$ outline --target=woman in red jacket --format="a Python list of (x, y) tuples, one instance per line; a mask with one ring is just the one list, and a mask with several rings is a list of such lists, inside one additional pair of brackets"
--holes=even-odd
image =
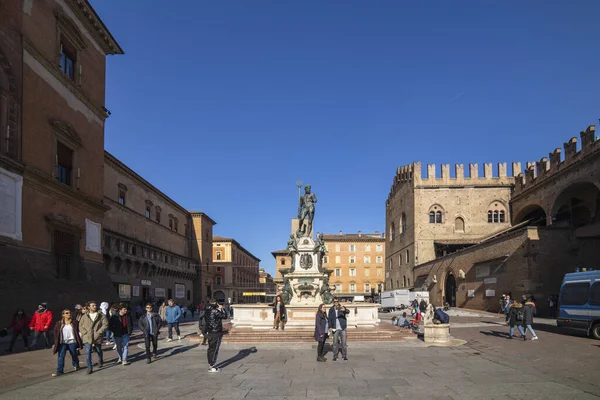
[(31, 344), (29, 348), (30, 350), (35, 348), (38, 338), (41, 334), (45, 340), (45, 344), (47, 349), (51, 348), (51, 344), (49, 334), (53, 319), (53, 316), (51, 311), (47, 309), (47, 303), (43, 302), (38, 305), (38, 310), (34, 314), (32, 318), (30, 323), (30, 327), (34, 332), (34, 337)]
[(29, 348), (28, 347), (29, 319), (23, 309), (18, 309), (14, 315), (11, 323), (6, 329), (12, 329), (12, 335), (11, 340), (9, 346), (7, 350), (4, 350), (8, 353), (11, 353), (18, 336), (21, 336), (24, 342), (25, 349)]

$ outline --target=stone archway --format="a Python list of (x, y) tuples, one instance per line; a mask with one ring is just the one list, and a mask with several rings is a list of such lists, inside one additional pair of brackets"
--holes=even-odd
[(552, 224), (559, 226), (570, 226), (575, 228), (588, 225), (598, 220), (599, 216), (600, 200), (600, 191), (597, 186), (590, 182), (579, 182), (569, 186), (558, 195), (552, 207)]
[(514, 225), (527, 221), (527, 225), (534, 226), (547, 226), (547, 218), (545, 210), (539, 205), (535, 204), (531, 204), (526, 206), (518, 212), (514, 219)]
[(445, 297), (445, 301), (452, 307), (456, 307), (456, 299), (457, 285), (455, 277), (453, 272), (449, 272), (446, 277), (445, 282), (444, 291)]

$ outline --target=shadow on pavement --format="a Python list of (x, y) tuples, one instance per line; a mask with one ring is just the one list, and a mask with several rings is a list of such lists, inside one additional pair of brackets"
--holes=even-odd
[[(230, 365), (247, 357), (251, 354), (253, 353), (257, 353), (257, 351), (256, 347), (251, 347), (249, 348), (240, 350), (237, 354), (230, 358), (222, 362), (217, 365), (218, 368), (224, 368)], [(198, 346), (197, 344), (193, 347)]]
[(510, 337), (508, 332), (496, 331), (480, 331), (480, 333), (485, 335), (488, 336), (492, 336), (507, 339)]

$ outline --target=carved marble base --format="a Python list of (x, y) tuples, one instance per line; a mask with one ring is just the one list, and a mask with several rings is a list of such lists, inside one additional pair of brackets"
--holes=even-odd
[(447, 343), (450, 339), (449, 328), (450, 324), (425, 324), (424, 327), (424, 343)]

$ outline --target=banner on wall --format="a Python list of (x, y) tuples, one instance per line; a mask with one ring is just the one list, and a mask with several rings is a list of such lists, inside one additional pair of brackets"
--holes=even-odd
[(156, 298), (165, 297), (165, 289), (163, 288), (155, 288), (155, 296)]
[(119, 292), (119, 296), (121, 300), (129, 300), (131, 297), (131, 286), (127, 284), (119, 284), (118, 287)]
[(133, 294), (132, 292), (133, 297), (138, 297), (139, 295), (139, 291), (140, 287), (138, 286), (133, 286)]
[(175, 284), (175, 298), (180, 299), (186, 298), (185, 297), (185, 285), (179, 284)]

